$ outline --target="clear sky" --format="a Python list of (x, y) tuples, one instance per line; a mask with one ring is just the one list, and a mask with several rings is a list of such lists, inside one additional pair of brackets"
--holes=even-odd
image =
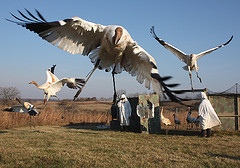
[[(40, 84), (46, 83), (46, 75), (45, 71), (54, 64), (57, 65), (55, 73), (59, 78), (66, 77), (75, 77), (84, 78), (93, 67), (88, 57), (79, 55), (72, 55), (50, 44), (28, 30), (5, 20), (5, 18), (12, 19), (9, 11), (19, 16), (17, 9), (22, 11), (26, 8), (35, 14), (34, 9), (38, 9), (47, 21), (52, 21), (65, 19), (76, 16), (88, 21), (104, 25), (120, 25), (126, 28), (134, 40), (151, 55), (155, 58), (161, 76), (174, 76), (168, 83), (180, 83), (181, 85), (174, 89), (190, 89), (190, 83), (188, 73), (181, 68), (186, 65), (170, 52), (161, 46), (150, 34), (150, 29), (154, 24), (156, 33), (160, 38), (182, 50), (186, 53), (198, 53), (226, 42), (233, 34), (234, 38), (229, 45), (201, 58), (198, 62), (199, 68), (199, 73), (204, 83), (200, 83), (194, 71), (193, 76), (193, 82), (194, 88), (208, 88), (213, 91), (220, 91), (225, 90), (236, 83), (240, 83), (240, 57), (238, 52), (240, 51), (240, 24), (239, 20), (240, 14), (240, 0), (203, 0), (199, 1), (193, 0), (123, 0), (119, 1), (109, 0), (91, 0), (87, 1), (77, 0), (69, 0), (65, 1), (55, 0), (43, 0), (39, 1), (31, 0), (8, 0), (6, 1), (1, 1), (0, 10), (0, 38), (0, 43), (1, 47), (0, 54), (0, 87), (6, 87), (10, 86), (17, 87), (21, 92), (22, 98), (43, 98), (43, 92), (28, 83), (33, 80)], [(111, 74), (104, 71), (97, 70), (87, 84), (80, 97), (112, 97), (113, 91)], [(128, 73), (124, 72), (116, 76), (117, 89), (125, 89), (127, 94), (148, 91), (131, 76)], [(65, 88), (57, 94), (61, 99), (74, 97), (76, 91)]]

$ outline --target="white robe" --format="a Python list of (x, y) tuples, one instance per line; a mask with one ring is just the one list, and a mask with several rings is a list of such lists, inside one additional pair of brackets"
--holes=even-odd
[(119, 111), (120, 125), (123, 126), (130, 126), (130, 121), (131, 113), (132, 111), (131, 106), (129, 102), (126, 97), (124, 99), (119, 101), (118, 104)]
[(203, 130), (209, 129), (215, 126), (217, 126), (221, 124), (221, 122), (216, 113), (210, 102), (207, 98), (206, 94), (203, 92), (202, 93), (201, 91), (202, 101), (199, 106), (199, 112), (201, 128)]

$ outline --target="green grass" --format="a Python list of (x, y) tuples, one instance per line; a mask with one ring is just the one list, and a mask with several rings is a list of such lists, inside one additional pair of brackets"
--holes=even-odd
[(215, 137), (209, 138), (200, 138), (196, 136), (165, 135), (147, 134), (132, 133), (126, 132), (119, 132), (107, 130), (80, 129), (76, 127), (44, 126), (37, 126), (36, 130), (26, 127), (0, 131), (0, 167), (77, 167), (238, 167), (240, 164), (240, 133), (238, 132), (231, 134), (223, 132), (218, 132)]

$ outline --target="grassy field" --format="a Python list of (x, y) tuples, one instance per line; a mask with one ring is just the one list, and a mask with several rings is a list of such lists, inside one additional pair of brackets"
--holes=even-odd
[(92, 128), (88, 128), (68, 126), (39, 126), (35, 129), (31, 129), (26, 127), (0, 131), (0, 167), (89, 167), (239, 167), (240, 163), (240, 132), (218, 132), (213, 138), (200, 138), (196, 136), (166, 135), (146, 134), (113, 131), (109, 130), (97, 130)]
[[(222, 131), (217, 131), (215, 137), (207, 138), (198, 138), (199, 128), (195, 127), (187, 131), (186, 122), (187, 108), (178, 108), (178, 112), (176, 113), (176, 108), (167, 104), (164, 109), (164, 115), (173, 122), (173, 115), (175, 112), (182, 123), (176, 131), (173, 125), (167, 128), (170, 130), (166, 137), (164, 129), (166, 128), (162, 123), (163, 134), (146, 134), (96, 129), (98, 124), (109, 124), (111, 119), (110, 112), (111, 102), (72, 102), (62, 101), (60, 102), (49, 102), (47, 106), (43, 109), (39, 109), (40, 114), (35, 117), (36, 125), (36, 129), (29, 129), (29, 115), (17, 113), (7, 112), (0, 110), (0, 167), (93, 167), (239, 167), (240, 163), (240, 132)], [(41, 107), (41, 102), (32, 103), (37, 107)], [(198, 115), (195, 109), (193, 113), (194, 118)], [(1, 105), (0, 109), (8, 108), (6, 106)]]

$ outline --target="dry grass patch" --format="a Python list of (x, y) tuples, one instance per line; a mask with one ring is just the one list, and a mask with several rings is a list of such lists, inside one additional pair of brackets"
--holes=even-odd
[[(92, 101), (86, 102), (73, 102), (64, 100), (60, 102), (48, 102), (47, 106), (43, 109), (37, 109), (41, 113), (35, 117), (35, 122), (37, 126), (50, 125), (67, 125), (71, 123), (75, 124), (78, 123), (102, 123), (109, 124), (110, 122), (111, 114), (110, 110), (111, 106), (111, 102)], [(2, 111), (2, 109), (7, 108), (7, 106), (0, 105), (0, 129), (7, 129), (19, 127), (28, 126), (29, 124), (29, 114), (24, 114), (9, 112)], [(36, 103), (32, 103), (38, 108), (43, 106), (41, 101)], [(14, 103), (18, 104), (17, 102)]]
[(78, 127), (43, 126), (31, 131), (28, 127), (11, 130), (4, 130), (0, 132), (0, 167), (238, 167), (240, 163), (240, 155), (239, 148), (240, 132), (230, 134), (223, 132), (218, 132), (215, 138), (200, 138), (196, 136), (159, 135), (132, 133), (118, 132), (107, 130), (101, 130), (81, 129)]

